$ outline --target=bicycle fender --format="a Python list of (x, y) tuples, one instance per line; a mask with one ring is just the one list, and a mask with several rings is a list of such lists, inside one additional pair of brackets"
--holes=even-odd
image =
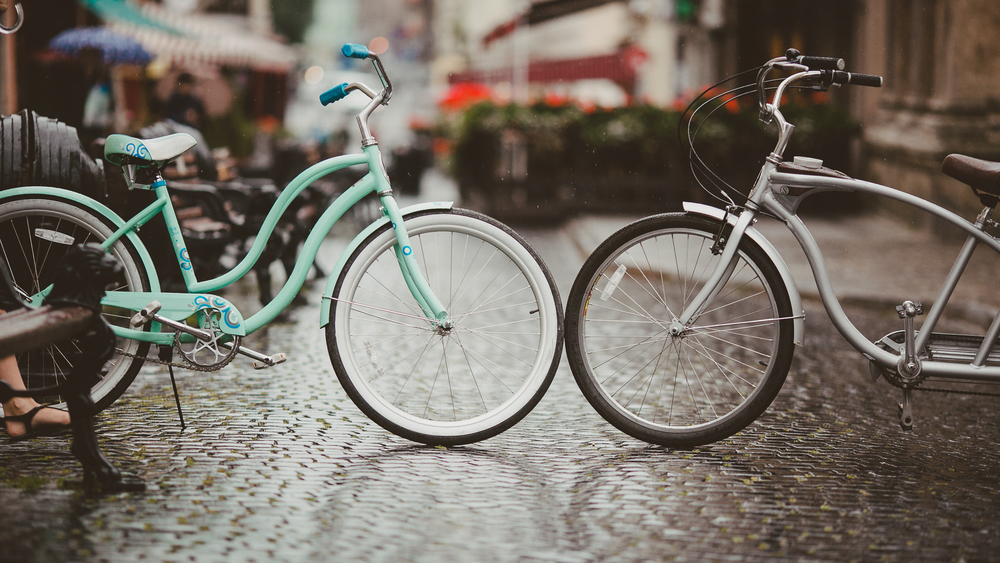
[[(112, 210), (100, 202), (82, 194), (61, 188), (38, 186), (11, 188), (0, 191), (0, 201), (20, 196), (33, 196), (38, 195), (58, 198), (79, 204), (87, 210), (108, 220), (116, 229), (124, 226), (126, 222)], [(122, 235), (131, 242), (138, 253), (148, 275), (151, 292), (160, 292), (159, 280), (151, 257), (135, 231), (131, 230)]]
[[(774, 264), (779, 273), (788, 293), (792, 310), (797, 316), (793, 321), (793, 339), (796, 346), (804, 346), (804, 312), (800, 294), (786, 263), (772, 244), (757, 230), (752, 225), (746, 229), (745, 234), (757, 243)], [(683, 206), (685, 212), (709, 217), (720, 221), (726, 219), (731, 224), (735, 225), (736, 219), (735, 215), (727, 215), (724, 210), (703, 204), (684, 201)]]
[[(337, 282), (348, 259), (368, 236), (383, 226), (389, 223), (389, 219), (383, 216), (371, 224), (356, 236), (342, 253), (338, 261), (332, 270), (323, 293), (320, 309), (320, 328), (325, 327), (329, 322), (330, 308), (327, 303), (332, 297)], [(453, 202), (429, 202), (410, 206), (399, 210), (404, 219), (408, 216), (417, 213), (430, 210), (441, 210), (453, 208)]]

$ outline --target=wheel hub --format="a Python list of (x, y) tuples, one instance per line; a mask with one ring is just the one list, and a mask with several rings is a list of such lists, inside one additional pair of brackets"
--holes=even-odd
[(687, 327), (678, 320), (674, 319), (670, 324), (668, 329), (671, 336), (676, 338), (682, 336), (687, 331)]

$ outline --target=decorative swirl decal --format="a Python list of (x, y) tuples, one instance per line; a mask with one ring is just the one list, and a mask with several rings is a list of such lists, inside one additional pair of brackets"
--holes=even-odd
[(218, 297), (214, 297), (211, 303), (205, 295), (197, 295), (194, 300), (195, 310), (200, 311), (204, 309), (217, 309), (221, 314), (223, 320), (227, 326), (233, 329), (238, 329), (240, 326), (239, 318), (234, 307), (225, 300)]
[(130, 142), (126, 144), (125, 149), (131, 156), (145, 160), (151, 160), (150, 154), (147, 148), (142, 143), (134, 142)]
[[(224, 321), (230, 328), (237, 329), (240, 325), (238, 317), (237, 318), (231, 306), (223, 311), (223, 317)], [(232, 315), (232, 321), (230, 318)]]
[(186, 248), (182, 248), (179, 252), (180, 266), (183, 270), (192, 270), (193, 266), (190, 259), (189, 254)]
[(408, 256), (413, 253), (412, 252), (412, 248), (409, 246), (404, 246), (402, 250), (404, 256)]

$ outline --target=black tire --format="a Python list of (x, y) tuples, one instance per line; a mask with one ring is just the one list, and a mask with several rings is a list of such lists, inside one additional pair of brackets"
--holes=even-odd
[(680, 448), (692, 447), (722, 440), (748, 426), (769, 406), (784, 382), (794, 352), (792, 312), (787, 291), (774, 264), (758, 244), (746, 237), (741, 240), (736, 266), (728, 283), (689, 328), (679, 336), (670, 336), (669, 325), (698, 291), (720, 257), (710, 252), (721, 222), (705, 217), (680, 212), (649, 217), (624, 227), (601, 244), (586, 261), (576, 279), (568, 299), (566, 322), (567, 353), (572, 371), (584, 395), (604, 418), (628, 435), (651, 443)]
[(511, 427), (529, 413), (548, 389), (560, 360), (562, 345), (562, 307), (554, 281), (546, 266), (522, 238), (505, 226), (476, 212), (442, 209), (407, 216), (405, 223), (414, 257), (436, 296), (441, 300), (455, 325), (445, 330), (428, 321), (408, 290), (397, 263), (393, 226), (386, 225), (369, 236), (353, 253), (345, 265), (334, 288), (330, 320), (326, 328), (328, 348), (338, 378), (358, 408), (384, 428), (410, 440), (433, 445), (458, 445), (486, 439)]
[[(51, 284), (54, 268), (70, 245), (103, 241), (116, 230), (96, 214), (73, 202), (55, 197), (34, 195), (0, 200), (0, 250), (9, 267), (14, 285), (25, 295), (34, 295)], [(131, 384), (142, 365), (150, 344), (118, 338), (115, 347), (140, 358), (115, 353), (99, 373), (100, 379), (92, 388), (91, 394), (98, 412), (114, 402)], [(22, 378), (29, 389), (56, 384), (64, 380), (72, 368), (74, 356), (80, 352), (74, 340), (70, 340), (19, 355), (17, 359)], [(122, 239), (109, 248), (109, 252), (124, 268), (123, 278), (107, 290), (134, 291), (149, 291), (148, 274), (137, 251), (129, 241)], [(127, 326), (131, 312), (105, 307), (104, 318), (112, 325)], [(62, 408), (59, 397), (44, 398)]]

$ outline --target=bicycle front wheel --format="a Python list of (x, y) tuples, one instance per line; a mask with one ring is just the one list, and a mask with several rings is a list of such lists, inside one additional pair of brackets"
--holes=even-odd
[[(51, 284), (56, 270), (70, 246), (92, 242), (101, 243), (115, 231), (96, 215), (75, 203), (52, 197), (29, 196), (0, 202), (0, 252), (8, 264), (15, 287), (22, 295), (34, 295)], [(118, 338), (116, 342), (116, 352), (97, 375), (101, 379), (90, 388), (97, 411), (103, 410), (121, 395), (134, 379), (149, 348), (149, 344)], [(62, 383), (71, 371), (81, 351), (75, 339), (19, 354), (16, 360), (26, 388), (37, 388)], [(122, 239), (107, 250), (123, 267), (124, 273), (107, 291), (149, 291), (148, 275), (136, 250), (131, 243)], [(112, 325), (127, 326), (132, 312), (105, 306), (102, 316)], [(60, 397), (46, 397), (46, 401), (56, 402), (58, 407), (64, 406)]]
[(454, 209), (422, 213), (407, 218), (405, 224), (416, 261), (435, 294), (445, 306), (454, 325), (446, 330), (427, 319), (405, 283), (394, 248), (397, 240), (390, 224), (376, 231), (350, 256), (335, 287), (326, 335), (332, 362), (342, 385), (359, 408), (382, 427), (405, 438), (432, 445), (454, 445), (484, 440), (509, 428), (526, 415), (542, 397), (554, 375), (562, 350), (562, 310), (553, 278), (533, 250), (513, 231), (488, 217), (469, 211)]
[(670, 323), (685, 310), (717, 265), (720, 257), (711, 250), (722, 223), (707, 218), (682, 214), (665, 214), (637, 221), (609, 237), (586, 261), (573, 285), (567, 304), (567, 352), (572, 371), (583, 393), (601, 415), (619, 429), (643, 441), (674, 447), (691, 447), (721, 440), (746, 427), (765, 410), (780, 390), (793, 356), (793, 327), (789, 295), (776, 268), (761, 247), (747, 237), (742, 238), (731, 278), (695, 322), (679, 335), (671, 336)]

